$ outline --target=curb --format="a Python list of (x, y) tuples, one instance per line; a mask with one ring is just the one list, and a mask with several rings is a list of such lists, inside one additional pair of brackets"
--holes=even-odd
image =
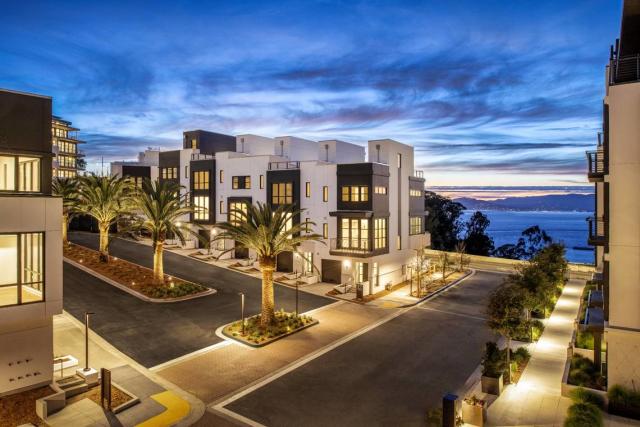
[(465, 275), (445, 286), (427, 295), (414, 303), (403, 305), (397, 308), (404, 308), (413, 307), (417, 305), (427, 301), (457, 285), (467, 278), (471, 277), (476, 274), (476, 269), (470, 269)]
[(146, 302), (155, 303), (171, 303), (185, 301), (216, 294), (217, 290), (210, 288), (206, 291), (201, 293), (187, 296), (172, 298), (161, 299), (148, 297), (117, 282), (77, 262), (63, 256), (63, 261), (95, 277), (108, 284), (118, 288), (121, 290)]

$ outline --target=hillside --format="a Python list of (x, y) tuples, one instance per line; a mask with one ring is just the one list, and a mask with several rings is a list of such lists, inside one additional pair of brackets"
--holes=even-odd
[(462, 204), (469, 210), (501, 210), (524, 211), (579, 211), (592, 212), (594, 208), (594, 194), (566, 194), (564, 195), (550, 195), (538, 196), (516, 197), (510, 197), (488, 201), (465, 197), (453, 199)]

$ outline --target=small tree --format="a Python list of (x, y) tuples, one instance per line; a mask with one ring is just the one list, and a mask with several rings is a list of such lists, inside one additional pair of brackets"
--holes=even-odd
[(466, 254), (466, 245), (464, 241), (460, 240), (456, 245), (456, 248), (458, 267), (458, 271), (464, 271), (465, 267), (469, 264), (470, 258)]
[(420, 298), (423, 285), (423, 277), (429, 269), (429, 263), (427, 255), (424, 249), (418, 249), (416, 255), (414, 266), (414, 273), (416, 277), (417, 285), (417, 289), (416, 294)]
[(450, 269), (451, 261), (447, 252), (440, 252), (440, 253), (436, 262), (436, 267), (439, 272), (441, 272), (442, 276), (442, 283), (446, 283), (446, 276), (447, 270), (449, 270)]
[(144, 179), (141, 191), (136, 191), (132, 201), (132, 206), (136, 212), (132, 226), (135, 230), (146, 230), (151, 236), (154, 250), (153, 265), (153, 281), (155, 285), (161, 285), (165, 283), (163, 265), (163, 249), (166, 238), (171, 234), (175, 235), (184, 246), (187, 233), (199, 239), (198, 233), (188, 225), (178, 221), (181, 216), (193, 213), (193, 208), (185, 206), (184, 200), (180, 195), (180, 185), (167, 181), (161, 183)]
[(104, 262), (109, 262), (109, 228), (123, 215), (129, 211), (132, 192), (133, 188), (131, 184), (128, 180), (116, 176), (110, 177), (92, 175), (83, 176), (79, 178), (79, 190), (80, 202), (78, 206), (77, 211), (93, 217), (98, 222), (99, 236), (99, 244), (100, 260)]
[(525, 331), (529, 324), (523, 315), (526, 308), (526, 302), (527, 296), (525, 291), (519, 286), (508, 283), (504, 283), (490, 294), (489, 302), (487, 307), (488, 325), (491, 329), (505, 338), (507, 342), (506, 360), (508, 376), (507, 381), (511, 380), (510, 357), (510, 351), (511, 340)]
[(62, 214), (62, 238), (64, 247), (68, 245), (68, 230), (69, 222), (78, 209), (80, 199), (78, 191), (78, 180), (74, 178), (64, 178), (58, 177), (53, 180), (52, 185), (52, 189), (53, 195), (62, 198), (62, 205), (63, 209)]

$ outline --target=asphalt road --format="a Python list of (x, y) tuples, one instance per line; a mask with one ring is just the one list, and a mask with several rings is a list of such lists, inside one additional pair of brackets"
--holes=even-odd
[(479, 272), (455, 288), (424, 304), (317, 358), (226, 406), (230, 410), (268, 426), (382, 426), (423, 425), (427, 409), (440, 406), (444, 393), (458, 391), (479, 364), (485, 343), (495, 338), (485, 325), (483, 315), (488, 293), (502, 282), (503, 275), (495, 273)]
[[(148, 303), (105, 283), (91, 275), (68, 264), (64, 263), (64, 309), (83, 322), (85, 310), (95, 312), (91, 322), (91, 328), (118, 349), (146, 367), (151, 367), (222, 341), (214, 334), (217, 327), (240, 318), (240, 291), (246, 294), (246, 314), (251, 315), (260, 312), (261, 292), (260, 280), (243, 274), (210, 265), (178, 255), (166, 252), (164, 259), (165, 273), (199, 283), (217, 290), (216, 294), (188, 301), (172, 303)], [(114, 238), (110, 248), (112, 255), (149, 267), (152, 267), (152, 250), (147, 246)], [(295, 290), (277, 284), (275, 288), (276, 308), (295, 309)], [(307, 311), (331, 303), (331, 299), (299, 292), (299, 311)], [(98, 236), (90, 233), (70, 233), (70, 241), (97, 249)]]

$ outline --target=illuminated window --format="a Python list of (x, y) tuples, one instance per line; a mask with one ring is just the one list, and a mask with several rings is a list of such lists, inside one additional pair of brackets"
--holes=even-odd
[(3, 267), (0, 271), (0, 306), (4, 306), (44, 301), (44, 233), (21, 233), (19, 234), (0, 234), (0, 263)]
[(397, 168), (401, 168), (402, 166), (402, 155), (399, 153), (397, 153)]
[(412, 235), (422, 234), (423, 233), (423, 229), (422, 225), (423, 223), (423, 219), (420, 215), (415, 217), (410, 217), (410, 221), (409, 234)]
[(343, 249), (370, 250), (369, 239), (369, 219), (346, 218), (342, 218), (340, 222), (341, 226), (340, 230), (341, 232), (340, 247)]
[(208, 171), (196, 171), (192, 173), (193, 177), (193, 190), (208, 190), (209, 186), (210, 172)]
[(342, 198), (342, 202), (367, 202), (369, 197), (368, 196), (369, 190), (368, 186), (343, 186), (341, 190)]
[(381, 186), (375, 186), (374, 189), (375, 194), (379, 194), (386, 195), (387, 193), (387, 187)]
[(260, 175), (259, 178), (259, 187), (260, 189), (264, 189), (265, 185), (265, 182), (264, 175)]
[(229, 202), (229, 222), (234, 225), (238, 225), (245, 221), (246, 216), (247, 212), (247, 206), (246, 202), (239, 201), (241, 202)]
[(401, 236), (398, 235), (396, 239), (396, 248), (397, 250), (401, 250), (402, 248)]
[(222, 183), (224, 182), (224, 170), (220, 170), (219, 173), (219, 182)]
[(376, 218), (374, 221), (374, 249), (382, 249), (387, 247), (387, 218)]
[(232, 179), (232, 189), (250, 189), (251, 187), (251, 177), (249, 176), (233, 176)]
[(191, 147), (192, 149), (196, 149), (198, 148), (197, 145), (197, 140), (194, 138), (195, 139), (191, 139), (190, 144), (191, 142)]
[(311, 197), (311, 184), (310, 182), (306, 182), (305, 185), (305, 195), (307, 198)]
[(366, 281), (364, 263), (360, 262), (356, 262), (355, 264), (356, 282), (357, 283), (362, 283)]
[(329, 235), (329, 230), (328, 225), (327, 223), (323, 223), (323, 238), (327, 239)]
[(323, 202), (328, 202), (329, 200), (329, 191), (328, 186), (323, 186)]
[(305, 273), (313, 273), (313, 252), (304, 252), (303, 255), (303, 269)]
[(410, 189), (410, 196), (413, 197), (422, 197), (423, 195), (421, 190), (417, 189)]
[(178, 168), (176, 167), (164, 167), (166, 168), (161, 168), (161, 178), (164, 179), (177, 179), (178, 177)]
[(40, 159), (35, 157), (13, 156), (0, 156), (0, 191), (40, 192)]
[(224, 201), (221, 200), (219, 203), (219, 213), (222, 214), (224, 213)]
[(287, 204), (293, 204), (293, 183), (288, 182), (286, 183), (272, 183), (272, 199), (271, 201), (272, 205)]
[(194, 196), (193, 199), (194, 216), (194, 220), (201, 221), (206, 221), (210, 219), (209, 210), (209, 196)]

